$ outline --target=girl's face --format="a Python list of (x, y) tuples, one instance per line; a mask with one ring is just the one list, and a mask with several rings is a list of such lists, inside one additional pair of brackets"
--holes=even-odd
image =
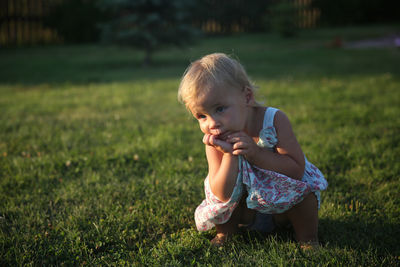
[(246, 131), (248, 112), (248, 108), (253, 100), (253, 94), (251, 90), (247, 88), (242, 91), (236, 89), (222, 88), (216, 88), (204, 94), (196, 99), (189, 108), (194, 117), (198, 120), (201, 131), (206, 134), (214, 135), (220, 139), (225, 140), (229, 134), (240, 131)]

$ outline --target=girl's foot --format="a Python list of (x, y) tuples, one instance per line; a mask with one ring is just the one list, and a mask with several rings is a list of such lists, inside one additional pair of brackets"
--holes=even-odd
[(228, 241), (229, 237), (229, 235), (227, 234), (221, 233), (219, 233), (210, 241), (212, 245), (217, 247), (221, 247)]
[(318, 249), (320, 246), (318, 241), (312, 241), (308, 242), (300, 242), (300, 248), (304, 251), (310, 251)]

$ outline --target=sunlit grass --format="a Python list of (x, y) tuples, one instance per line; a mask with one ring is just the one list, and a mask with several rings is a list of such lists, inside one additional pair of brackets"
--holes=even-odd
[[(399, 73), (400, 51), (393, 49), (350, 50), (325, 48), (324, 44), (341, 30), (302, 33), (299, 38), (286, 41), (270, 35), (236, 36), (206, 40), (184, 51), (173, 49), (157, 54), (155, 66), (144, 70), (140, 66), (141, 54), (135, 50), (89, 46), (38, 48), (0, 51), (0, 265), (101, 265), (126, 263), (136, 265), (265, 265), (376, 265), (393, 266), (399, 263), (400, 182), (400, 144), (400, 86)], [(291, 120), (297, 136), (307, 157), (321, 169), (329, 181), (329, 189), (323, 193), (320, 214), (320, 237), (323, 247), (317, 252), (305, 254), (297, 248), (289, 232), (265, 238), (244, 234), (221, 250), (210, 247), (209, 241), (214, 232), (199, 233), (195, 230), (193, 212), (203, 198), (203, 180), (207, 172), (204, 151), (198, 126), (175, 98), (180, 76), (189, 62), (206, 53), (220, 51), (237, 55), (259, 87), (258, 99), (285, 111)], [(353, 31), (356, 36), (368, 37), (368, 30), (342, 30), (349, 37)], [(371, 35), (376, 36), (380, 28), (372, 28)]]

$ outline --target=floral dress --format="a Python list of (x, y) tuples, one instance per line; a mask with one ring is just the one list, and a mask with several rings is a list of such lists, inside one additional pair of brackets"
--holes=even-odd
[[(311, 191), (316, 195), (319, 208), (320, 202), (320, 191), (326, 189), (328, 184), (320, 170), (313, 165), (305, 157), (305, 170), (302, 180), (297, 180), (276, 172), (259, 168), (250, 164), (244, 157), (239, 156), (239, 170), (234, 189), (229, 200), (225, 202), (221, 201), (212, 193), (209, 182), (209, 177), (207, 176), (204, 182), (205, 193), (206, 199), (196, 208), (195, 215), (196, 228), (200, 231), (206, 231), (212, 228), (217, 224), (222, 224), (227, 222), (231, 216), (233, 211), (237, 207), (246, 189), (248, 195), (246, 199), (247, 208), (253, 209), (265, 214), (275, 214), (282, 213), (286, 211), (303, 200)], [(265, 113), (263, 124), (263, 128), (260, 132), (258, 145), (273, 150), (278, 142), (276, 131), (273, 124), (274, 117), (278, 109), (268, 107)]]

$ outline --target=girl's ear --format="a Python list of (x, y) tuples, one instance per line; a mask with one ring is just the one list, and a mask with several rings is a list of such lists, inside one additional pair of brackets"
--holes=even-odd
[(244, 89), (245, 98), (246, 100), (246, 104), (249, 106), (254, 106), (255, 103), (253, 90), (250, 88), (246, 86)]

